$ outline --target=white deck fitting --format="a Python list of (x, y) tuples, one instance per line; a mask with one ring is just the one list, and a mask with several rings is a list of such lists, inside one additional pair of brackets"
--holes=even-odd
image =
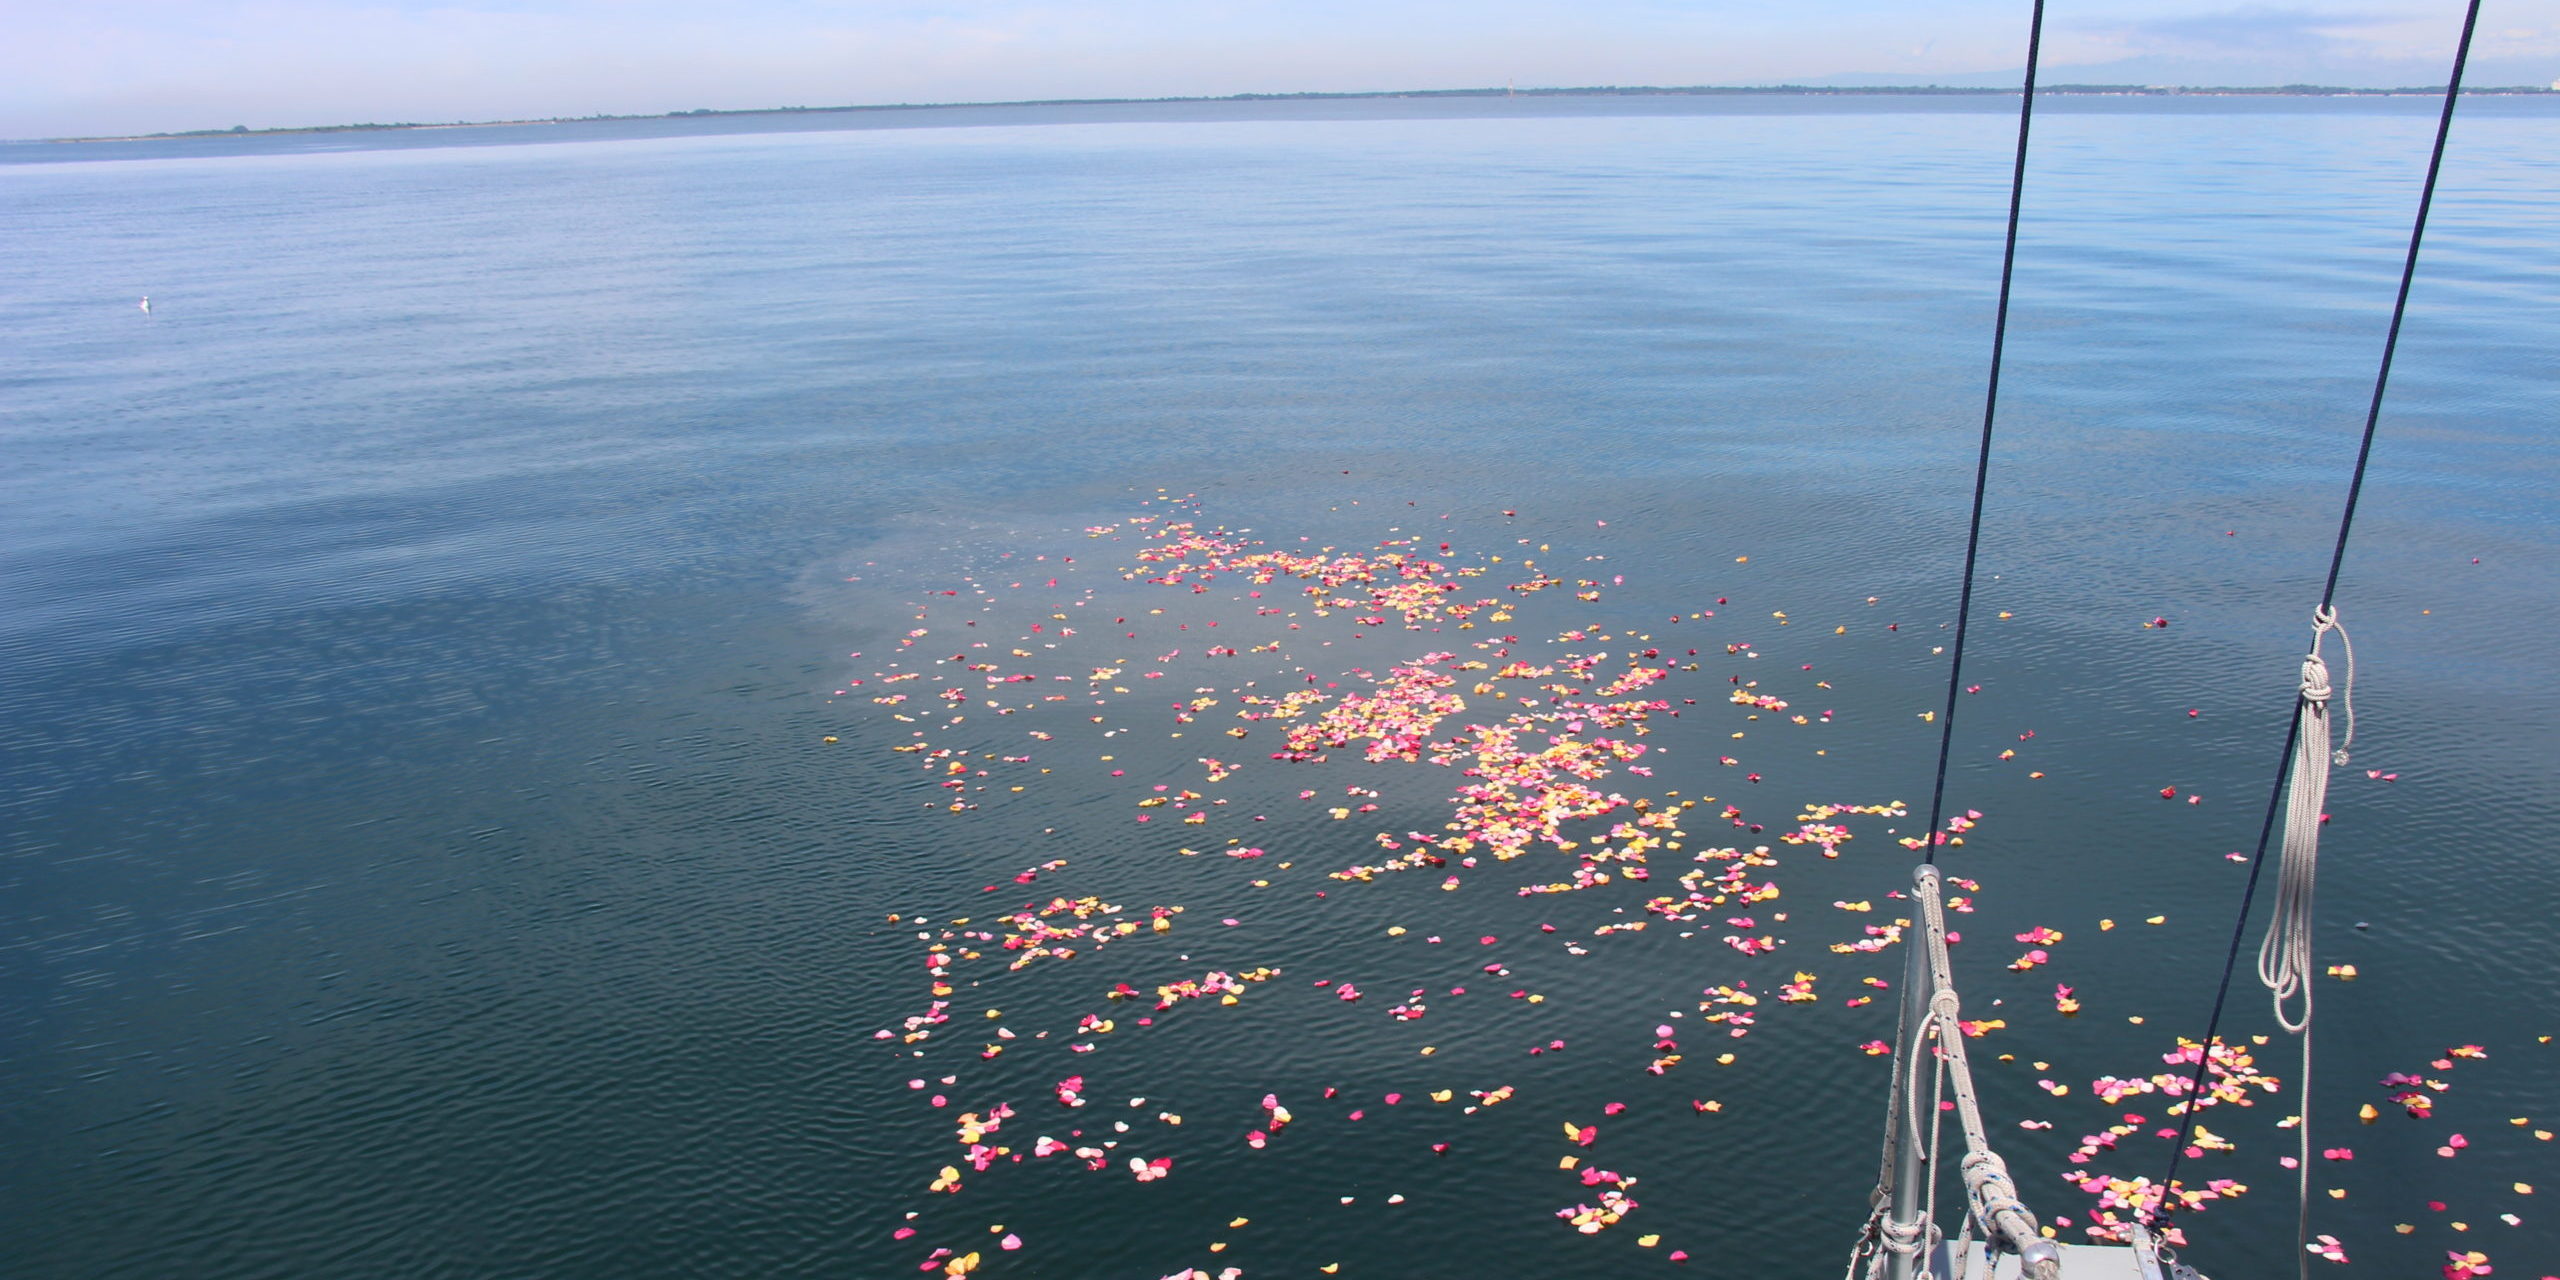
[[(2059, 1243), (2062, 1251), (2062, 1280), (2165, 1280), (2159, 1268), (2147, 1264), (2132, 1246)], [(1952, 1243), (1942, 1244), (1936, 1252), (1933, 1270), (1946, 1280), (1983, 1280), (1982, 1242), (1970, 1242), (1962, 1269), (1954, 1264)], [(1988, 1280), (2019, 1280), (2019, 1260), (2010, 1254), (1993, 1258)]]

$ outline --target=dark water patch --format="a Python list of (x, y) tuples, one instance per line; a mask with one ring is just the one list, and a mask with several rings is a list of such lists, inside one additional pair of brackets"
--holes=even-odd
[[(1611, 584), (1535, 619), (1702, 649), (1682, 717), (1657, 722), (1654, 786), (1741, 802), (1775, 834), (1798, 802), (1925, 800), (1992, 283), (2006, 142), (1995, 110), (1848, 110), (1005, 126), (32, 166), (4, 257), (0, 785), (0, 1139), (21, 1154), (0, 1185), (11, 1274), (885, 1274), (1000, 1223), (1028, 1244), (996, 1262), (1060, 1276), (1319, 1266), (1459, 1276), (1636, 1264), (1647, 1231), (1713, 1265), (1830, 1266), (1861, 1209), (1882, 1094), (1873, 1009), (1840, 1006), (1864, 968), (1826, 951), (1901, 874), (1890, 836), (1866, 830), (1837, 863), (1782, 846), (1790, 947), (1753, 959), (1664, 927), (1561, 948), (1641, 899), (1518, 899), (1498, 878), (1323, 881), (1373, 837), (1446, 821), (1443, 770), (1245, 760), (1202, 853), (1132, 810), (1153, 785), (1196, 785), (1211, 725), (1170, 721), (1175, 692), (1263, 677), (1151, 628), (1115, 647), (1089, 616), (1253, 621), (1228, 594), (1169, 602), (1113, 574), (1127, 549), (1083, 537), (1165, 489), (1285, 547), (1419, 537)], [(1978, 1043), (1989, 1110), (2057, 1126), (2002, 1134), (2039, 1210), (2082, 1211), (2053, 1173), (2097, 1120), (2088, 1078), (2143, 1069), (2200, 1022), (2272, 760), (2385, 309), (2427, 119), (2405, 103), (2308, 109), (2144, 104), (2057, 112), (2029, 190), (2029, 224), (1952, 799), (1987, 815), (1951, 867), (1985, 884), (1958, 954), (1973, 1007), (2013, 1024)], [(2321, 958), (2363, 975), (2327, 985), (2320, 1122), (2359, 1264), (2415, 1269), (2458, 1244), (2527, 1266), (2550, 1228), (2494, 1218), (2541, 1149), (2505, 1119), (2552, 1109), (2533, 1029), (2560, 1001), (2540, 954), (2560, 886), (2529, 854), (2550, 821), (2551, 371), (2549, 120), (2466, 102), (2343, 601), (2359, 642), (2359, 751), (2334, 791)], [(1046, 676), (1187, 650), (1050, 742), (1024, 747), (1023, 719), (896, 722), (865, 685), (917, 624), (1010, 636), (1054, 611), (1084, 633), (1023, 667)], [(982, 1061), (975, 1027), (911, 1052), (873, 1039), (927, 1000), (914, 927), (1054, 892), (1187, 907), (1176, 930), (961, 990), (956, 1015), (1052, 1035)], [(1177, 1169), (1157, 1182), (1040, 1161), (928, 1197), (959, 1112), (1011, 1100), (1026, 1136), (1124, 1117)], [(2233, 1161), (2261, 1191), (2197, 1220), (2215, 1273), (2280, 1266), (2291, 1245), (2267, 1100)], [(1194, 1001), (1064, 1060), (1056, 1046), (1111, 985), (1279, 966), (1232, 1007)], [(1602, 1124), (1597, 1159), (1641, 1179), (1629, 1222), (1586, 1241), (1551, 1216), (1590, 1193), (1556, 1165), (1560, 1120)], [(1825, 996), (1719, 1050), (1695, 1021), (1701, 986), (1784, 981), (1815, 953)], [(2352, 1125), (2376, 1078), (2475, 1040), (2436, 1121)], [(1458, 638), (1389, 628), (1297, 646), (1271, 680), (1377, 671)], [(926, 726), (940, 745), (1040, 759), (962, 813), (899, 746)], [(1825, 727), (1731, 721), (1728, 675), (1839, 714)], [(2011, 934), (2061, 927), (2053, 965), (2011, 973)], [(1270, 1091), (1302, 1117), (1261, 1152), (1242, 1146)], [(1688, 1060), (1656, 1078), (1651, 1030), (1677, 1010)], [(1352, 784), (1381, 793), (1358, 822), (1321, 816)], [(1517, 1099), (1461, 1118), (1466, 1091), (1508, 1083)], [(1071, 1115), (1048, 1092), (1075, 1069), (1094, 1101)], [(1381, 1012), (1417, 985), (1435, 993), (1417, 1024)], [(2466, 1206), (2460, 1236), (2422, 1198)]]

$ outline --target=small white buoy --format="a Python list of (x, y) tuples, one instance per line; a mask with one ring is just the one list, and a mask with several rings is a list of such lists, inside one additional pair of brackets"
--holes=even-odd
[(152, 310), (150, 298), (146, 295), (140, 299), (139, 308), (146, 315), (150, 314)]

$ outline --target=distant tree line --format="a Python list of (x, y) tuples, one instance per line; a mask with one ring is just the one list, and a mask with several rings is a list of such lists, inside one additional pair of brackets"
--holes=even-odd
[[(1384, 91), (1255, 93), (1196, 97), (1043, 99), (996, 102), (906, 103), (823, 106), (782, 106), (728, 109), (698, 108), (655, 114), (601, 114), (498, 121), (372, 122), (251, 129), (247, 125), (137, 135), (151, 139), (342, 132), (789, 114), (876, 112), (927, 109), (1064, 106), (1140, 105), (1158, 103), (1253, 102), (1444, 98), (1660, 96), (2005, 96), (2018, 92), (2015, 88), (1935, 86), (1827, 86), (1780, 84), (1763, 86), (1611, 86), (1431, 89)], [(2304, 84), (2269, 86), (2177, 86), (2121, 84), (2055, 84), (2038, 86), (2039, 95), (2178, 96), (2182, 95), (2372, 97), (2442, 94), (2442, 85), (2369, 88)], [(2477, 86), (2464, 88), (2464, 96), (2560, 94), (2560, 81), (2551, 86)], [(64, 142), (119, 140), (107, 138), (64, 138)]]

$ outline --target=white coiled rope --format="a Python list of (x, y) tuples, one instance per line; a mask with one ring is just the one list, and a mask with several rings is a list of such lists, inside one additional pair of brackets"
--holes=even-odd
[[(2331, 766), (2347, 764), (2354, 734), (2352, 641), (2331, 608), (2314, 610), (2314, 643), (2303, 661), (2298, 706), (2297, 745), (2291, 774), (2277, 890), (2271, 922), (2258, 956), (2258, 975), (2271, 994), (2276, 1019), (2288, 1032), (2303, 1034), (2311, 1023), (2313, 1001), (2311, 983), (2313, 916), (2320, 830)], [(2329, 708), (2333, 688), (2320, 650), (2325, 635), (2334, 629), (2340, 635), (2347, 665), (2343, 700), (2347, 722), (2346, 740), (2332, 747)], [(2299, 1015), (2287, 1008), (2298, 997)]]
[[(2277, 894), (2270, 924), (2258, 957), (2258, 975), (2270, 992), (2276, 1021), (2300, 1040), (2300, 1065), (2297, 1085), (2301, 1100), (2294, 1123), (2297, 1139), (2297, 1244), (2308, 1240), (2311, 1125), (2313, 911), (2320, 833), (2331, 766), (2348, 765), (2354, 733), (2352, 640), (2329, 606), (2314, 610), (2314, 642), (2303, 663), (2298, 704), (2297, 743), (2291, 770)], [(2347, 718), (2346, 738), (2332, 747), (2328, 706), (2333, 692), (2321, 649), (2326, 634), (2334, 629), (2339, 634), (2347, 666), (2342, 698)], [(2297, 1253), (2297, 1275), (2307, 1274), (2307, 1260)], [(2288, 1002), (2299, 997), (2299, 1015), (2288, 1012)]]

